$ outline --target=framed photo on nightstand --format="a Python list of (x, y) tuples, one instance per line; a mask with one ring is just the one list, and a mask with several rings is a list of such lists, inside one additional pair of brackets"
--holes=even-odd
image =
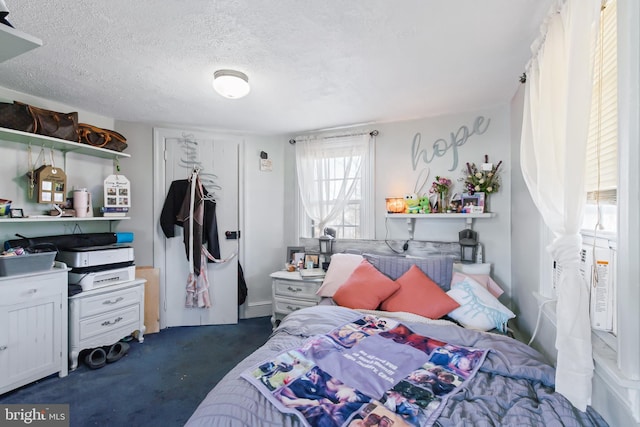
[[(286, 258), (285, 262), (288, 263), (292, 263), (292, 261), (295, 266), (298, 262), (301, 258), (304, 262), (304, 255), (305, 249), (304, 247), (296, 246), (289, 246), (288, 248), (287, 246)], [(302, 254), (301, 256), (299, 255), (296, 258), (296, 254)]]
[(318, 268), (319, 266), (319, 254), (313, 253), (306, 253), (305, 256), (304, 262), (305, 268), (312, 263), (313, 263), (313, 268)]

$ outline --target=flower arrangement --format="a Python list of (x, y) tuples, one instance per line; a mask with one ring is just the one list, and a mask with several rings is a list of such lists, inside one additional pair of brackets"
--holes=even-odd
[(438, 193), (444, 193), (448, 192), (450, 186), (451, 186), (452, 182), (450, 179), (438, 176), (436, 176), (436, 180), (433, 182), (429, 192), (433, 194)]
[(441, 213), (445, 213), (448, 205), (448, 194), (449, 188), (452, 184), (452, 181), (449, 179), (444, 177), (436, 176), (436, 180), (433, 182), (429, 192), (438, 195), (437, 210)]
[[(502, 160), (495, 165), (491, 164), (490, 169), (482, 167), (480, 169), (473, 163), (466, 162), (466, 170), (463, 170), (464, 176), (461, 180), (464, 181), (464, 188), (469, 194), (473, 194), (476, 192), (483, 192), (487, 194), (491, 194), (497, 192), (500, 187), (500, 179), (498, 171), (502, 163)], [(488, 155), (485, 155), (484, 160), (484, 164), (489, 164)]]

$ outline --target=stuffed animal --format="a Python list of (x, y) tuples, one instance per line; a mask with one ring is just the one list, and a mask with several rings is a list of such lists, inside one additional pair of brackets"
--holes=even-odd
[(420, 213), (431, 213), (431, 209), (430, 204), (429, 197), (425, 195), (419, 198), (419, 209)]
[(410, 214), (414, 214), (419, 213), (420, 209), (418, 196), (414, 193), (409, 193), (411, 194), (405, 194), (404, 198), (405, 200), (406, 210), (405, 208), (405, 213)]

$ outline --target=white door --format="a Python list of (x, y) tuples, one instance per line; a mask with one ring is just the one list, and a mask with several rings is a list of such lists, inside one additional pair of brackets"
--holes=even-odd
[[(154, 212), (156, 234), (154, 238), (154, 265), (160, 268), (161, 281), (160, 302), (160, 327), (237, 323), (238, 316), (237, 295), (238, 261), (239, 239), (227, 239), (225, 232), (238, 231), (238, 206), (239, 192), (238, 155), (241, 139), (235, 136), (221, 136), (209, 132), (168, 129), (154, 129)], [(221, 259), (232, 258), (224, 263), (207, 263), (211, 308), (185, 308), (186, 288), (189, 271), (189, 264), (183, 240), (184, 228), (174, 225), (175, 237), (167, 238), (160, 227), (159, 217), (172, 181), (188, 179), (195, 166), (199, 168), (202, 184), (216, 200), (216, 215)]]

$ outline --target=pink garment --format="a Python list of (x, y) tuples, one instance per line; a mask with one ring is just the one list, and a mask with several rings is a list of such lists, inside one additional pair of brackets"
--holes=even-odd
[(201, 264), (206, 268), (202, 268), (199, 275), (195, 275), (195, 273), (189, 273), (187, 286), (186, 287), (186, 298), (185, 307), (190, 308), (209, 308), (210, 306), (209, 287), (206, 264), (206, 256), (203, 251), (201, 254)]
[(178, 218), (184, 221), (185, 238), (187, 254), (190, 264), (190, 270), (187, 281), (185, 307), (190, 308), (207, 308), (211, 307), (209, 295), (209, 284), (207, 276), (207, 265), (206, 256), (202, 249), (202, 227), (204, 207), (203, 204), (203, 191), (201, 183), (195, 171), (191, 178), (190, 191), (184, 201)]

